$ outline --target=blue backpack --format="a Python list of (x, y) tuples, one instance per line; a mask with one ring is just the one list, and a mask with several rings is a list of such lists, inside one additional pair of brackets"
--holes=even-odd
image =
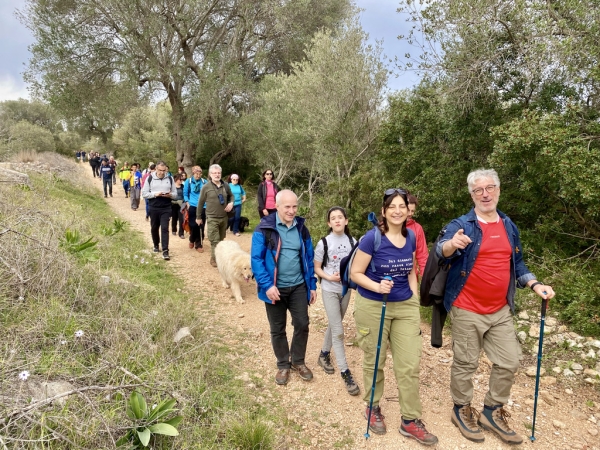
[[(365, 235), (363, 235), (352, 248), (348, 255), (341, 259), (340, 264), (340, 270), (342, 286), (342, 295), (346, 295), (348, 289), (357, 289), (357, 284), (351, 280), (350, 273), (351, 267), (358, 245)], [(379, 229), (379, 223), (375, 214), (372, 211), (368, 216), (368, 220), (373, 226), (375, 230), (373, 255), (370, 263), (371, 267), (371, 271), (375, 272), (374, 257), (381, 244), (381, 239), (382, 235)], [(412, 230), (407, 229), (408, 235), (413, 248), (416, 249), (416, 237)]]

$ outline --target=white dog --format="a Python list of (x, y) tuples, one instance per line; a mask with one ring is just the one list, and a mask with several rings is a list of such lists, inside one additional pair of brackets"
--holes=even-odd
[(238, 303), (245, 303), (241, 295), (240, 282), (243, 281), (248, 282), (253, 276), (251, 268), (251, 262), (249, 253), (243, 251), (237, 242), (225, 240), (218, 243), (215, 249), (215, 256), (218, 269), (223, 281), (223, 286), (227, 288), (231, 287), (232, 293)]

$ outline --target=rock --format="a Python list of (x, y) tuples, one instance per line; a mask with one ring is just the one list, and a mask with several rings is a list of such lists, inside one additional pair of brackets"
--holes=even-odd
[(545, 321), (545, 324), (548, 326), (554, 327), (557, 325), (557, 321), (555, 318), (551, 317), (547, 317)]
[(110, 282), (110, 277), (106, 276), (101, 276), (100, 279), (103, 284), (109, 284)]
[(562, 370), (560, 367), (554, 367), (552, 370), (554, 373), (559, 374), (563, 371)]
[(246, 316), (242, 313), (240, 313), (239, 315), (238, 313), (238, 318), (243, 318)]
[(565, 388), (565, 393), (569, 395), (573, 395), (573, 390), (568, 388), (566, 390)]
[(599, 376), (599, 372), (595, 371), (597, 370), (589, 369), (585, 369), (583, 372), (583, 374), (593, 378)]
[(551, 396), (549, 392), (545, 391), (540, 391), (540, 395), (543, 400), (550, 405), (554, 405), (555, 401), (553, 397)]
[(522, 311), (518, 314), (518, 318), (521, 319), (525, 320), (529, 320), (529, 316), (527, 312), (528, 311), (524, 311), (526, 310)]
[(540, 334), (540, 330), (539, 327), (535, 326), (531, 326), (528, 333), (530, 337), (539, 338)]
[(588, 419), (588, 421), (595, 424), (597, 423), (597, 418), (596, 420), (595, 416), (591, 415)]
[(563, 371), (563, 375), (566, 377), (571, 377), (575, 375), (574, 372), (569, 369), (564, 369)]
[(246, 372), (245, 372), (240, 375), (234, 378), (240, 380), (241, 380), (246, 383), (250, 381), (250, 377), (248, 373)]
[(558, 327), (558, 332), (560, 333), (564, 333), (567, 329), (568, 328), (564, 325), (562, 325)]
[(566, 428), (566, 424), (562, 422), (554, 419), (552, 423), (555, 428), (560, 429), (564, 429)]
[(595, 385), (598, 384), (598, 380), (594, 379), (588, 377), (584, 379), (584, 382), (591, 385)]
[[(65, 381), (43, 382), (39, 382), (32, 380), (30, 380), (26, 383), (33, 401), (42, 401), (73, 390), (75, 387), (71, 384)], [(56, 402), (61, 405), (64, 405), (68, 396), (64, 396), (56, 399)]]
[(586, 420), (587, 418), (587, 417), (581, 410), (577, 409), (574, 409), (570, 411), (571, 416), (579, 420)]
[(595, 354), (594, 350), (590, 349), (588, 353), (586, 355), (585, 353), (585, 358), (589, 358), (594, 359), (597, 357), (596, 352)]
[[(536, 377), (537, 373), (537, 367), (531, 366), (529, 367), (527, 367), (526, 370), (525, 374), (530, 377)], [(545, 370), (546, 369), (542, 368), (540, 370), (540, 374), (542, 377), (545, 373)]]
[(588, 430), (587, 430), (589, 434), (593, 436), (597, 436), (598, 434), (598, 430), (595, 428), (588, 428)]
[(193, 337), (191, 334), (189, 327), (184, 327), (180, 329), (179, 329), (175, 335), (173, 341), (176, 343), (189, 336), (193, 339)]
[(557, 379), (555, 377), (549, 376), (543, 376), (545, 377), (541, 377), (540, 380), (541, 385), (546, 386), (553, 385), (557, 383)]
[(527, 332), (526, 334), (525, 331), (519, 331), (517, 335), (518, 339), (521, 344), (524, 344), (526, 340), (527, 336)]
[(524, 403), (529, 406), (534, 406), (535, 401), (532, 399), (526, 399)]
[(574, 363), (573, 365), (572, 363), (571, 369), (574, 370), (583, 370), (583, 366), (582, 365), (578, 363)]
[(550, 334), (554, 332), (555, 331), (555, 327), (546, 325), (544, 327), (544, 333), (546, 334)]
[(590, 341), (590, 345), (599, 349), (600, 349), (600, 340), (593, 340), (595, 341)]

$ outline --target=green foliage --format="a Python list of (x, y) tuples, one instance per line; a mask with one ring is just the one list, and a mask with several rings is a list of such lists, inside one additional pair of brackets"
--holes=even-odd
[(126, 412), (128, 417), (134, 422), (134, 426), (121, 438), (116, 442), (117, 446), (122, 446), (127, 445), (129, 449), (148, 448), (150, 441), (154, 435), (175, 436), (179, 435), (177, 427), (184, 417), (180, 416), (167, 417), (178, 411), (174, 407), (176, 403), (176, 399), (167, 399), (149, 408), (145, 399), (142, 394), (134, 390), (130, 396), (126, 403)]
[(101, 233), (106, 236), (113, 236), (119, 232), (124, 231), (126, 224), (127, 226), (127, 222), (117, 218), (115, 218), (111, 227), (104, 225), (101, 226)]
[(93, 240), (93, 236), (84, 241), (78, 230), (72, 230), (67, 228), (61, 241), (61, 247), (67, 252), (89, 261), (97, 260), (96, 250), (96, 246), (98, 242)]
[(265, 423), (259, 418), (248, 415), (242, 420), (235, 421), (229, 426), (227, 431), (228, 447), (237, 450), (269, 450), (274, 448), (275, 441), (272, 427)]

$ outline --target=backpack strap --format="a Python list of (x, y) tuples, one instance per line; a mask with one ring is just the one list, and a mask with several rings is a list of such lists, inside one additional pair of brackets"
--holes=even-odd
[(323, 270), (326, 266), (328, 261), (328, 246), (327, 242), (326, 237), (324, 237), (320, 240), (323, 244), (324, 249), (324, 253), (321, 267), (322, 267)]
[(416, 252), (416, 238), (415, 234), (412, 230), (407, 228), (408, 237), (412, 245), (412, 247)]

